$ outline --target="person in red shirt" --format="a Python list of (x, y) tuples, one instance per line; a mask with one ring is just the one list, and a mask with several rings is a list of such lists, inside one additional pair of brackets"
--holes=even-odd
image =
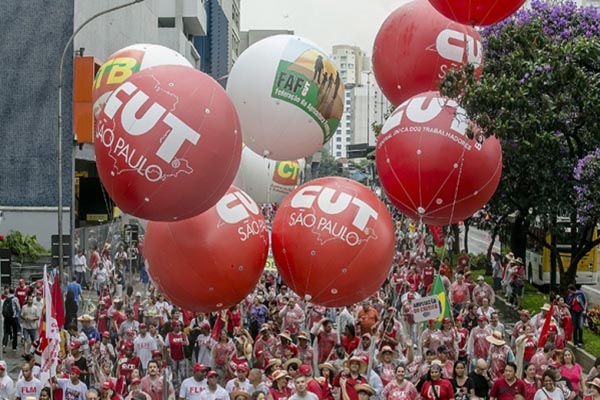
[(428, 375), (421, 388), (420, 395), (421, 393), (421, 399), (426, 400), (454, 400), (454, 390), (450, 381), (446, 379), (442, 378), (442, 366), (440, 362), (436, 360), (431, 365)]
[(15, 290), (15, 295), (19, 301), (20, 306), (23, 307), (24, 304), (29, 293), (29, 289), (30, 288), (25, 285), (25, 280), (23, 279), (19, 279), (19, 285)]
[(425, 264), (422, 270), (422, 274), (423, 276), (422, 280), (425, 287), (429, 287), (433, 282), (435, 274), (435, 269), (431, 263), (426, 263), (428, 264)]
[(371, 306), (369, 301), (365, 300), (363, 303), (362, 309), (358, 312), (357, 317), (357, 322), (360, 328), (360, 334), (368, 333), (372, 334), (373, 333), (372, 329), (374, 326), (380, 319), (378, 312)]
[(341, 373), (334, 378), (333, 385), (337, 387), (345, 386), (345, 392), (347, 395), (349, 400), (358, 400), (359, 398), (355, 388), (356, 385), (361, 384), (367, 384), (368, 382), (364, 375), (367, 371), (367, 363), (361, 358), (355, 356), (352, 357), (345, 363), (344, 368)]
[(360, 338), (356, 336), (355, 328), (353, 324), (348, 324), (344, 329), (341, 339), (342, 344), (344, 347), (346, 354), (352, 354), (358, 346), (360, 342)]
[(176, 388), (183, 380), (186, 376), (187, 368), (184, 347), (189, 345), (187, 335), (181, 331), (181, 323), (176, 320), (172, 320), (171, 323), (173, 330), (166, 335), (165, 340), (165, 347), (169, 350), (168, 354), (173, 363), (172, 367), (173, 371), (173, 383)]
[(131, 376), (134, 370), (140, 371), (141, 362), (139, 358), (134, 353), (134, 346), (133, 342), (126, 341), (123, 346), (124, 350), (124, 356), (118, 360), (117, 369), (117, 377), (124, 377), (127, 385), (130, 385)]
[(490, 400), (514, 400), (516, 395), (519, 394), (525, 396), (526, 387), (523, 381), (516, 377), (517, 366), (514, 363), (510, 362), (505, 365), (503, 376), (495, 380), (490, 391)]

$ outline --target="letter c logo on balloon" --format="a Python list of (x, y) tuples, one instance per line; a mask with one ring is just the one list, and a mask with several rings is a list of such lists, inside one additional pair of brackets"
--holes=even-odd
[(299, 172), (299, 163), (296, 161), (283, 161), (281, 162), (277, 162), (275, 168), (275, 172), (273, 176), (273, 181), (282, 185), (289, 186), (293, 186), (297, 184)]
[(425, 124), (437, 118), (443, 110), (447, 107), (455, 109), (449, 129), (463, 136), (464, 136), (469, 125), (469, 121), (466, 115), (466, 111), (458, 105), (456, 101), (440, 97), (433, 97), (426, 105), (427, 96), (415, 96), (400, 105), (386, 122), (382, 130), (386, 134), (396, 127), (400, 125), (404, 117), (417, 124)]
[(481, 41), (476, 38), (462, 32), (451, 29), (443, 29), (438, 35), (436, 39), (436, 48), (440, 56), (451, 61), (461, 64), (467, 62), (473, 64), (477, 68), (482, 65), (482, 55), (483, 53)]
[(247, 194), (242, 191), (234, 191), (236, 192), (227, 193), (216, 205), (216, 210), (220, 218), (225, 222), (229, 224), (236, 224), (250, 217), (252, 215), (258, 215), (260, 211), (258, 205)]
[[(326, 214), (333, 215), (342, 213), (352, 205), (356, 206), (356, 213), (351, 225), (364, 232), (371, 218), (378, 220), (378, 213), (369, 205), (363, 201), (349, 194), (326, 187), (318, 185), (308, 185), (297, 192), (291, 200), (291, 207), (296, 208), (312, 208), (316, 199), (318, 207)], [(334, 195), (337, 195), (337, 199), (333, 201)]]
[[(106, 103), (104, 111), (109, 118), (114, 119), (117, 112), (122, 108), (121, 117), (121, 124), (125, 132), (133, 136), (140, 136), (146, 134), (159, 123), (163, 122), (171, 128), (155, 154), (164, 161), (170, 164), (185, 142), (189, 142), (196, 145), (201, 135), (172, 113), (165, 110), (167, 109), (154, 101), (149, 107), (145, 106), (150, 97), (131, 82), (126, 82), (117, 88)], [(147, 109), (138, 119), (138, 114), (142, 107)]]

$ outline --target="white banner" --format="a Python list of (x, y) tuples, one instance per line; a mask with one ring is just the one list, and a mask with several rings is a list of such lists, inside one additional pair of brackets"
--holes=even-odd
[(435, 295), (431, 296), (425, 297), (413, 300), (412, 304), (414, 316), (414, 321), (419, 322), (426, 321), (432, 319), (437, 319), (441, 314), (442, 308), (438, 296)]

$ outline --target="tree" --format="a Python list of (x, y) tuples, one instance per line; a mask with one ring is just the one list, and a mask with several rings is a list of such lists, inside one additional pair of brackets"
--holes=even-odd
[[(502, 142), (504, 162), (503, 176), (495, 197), (490, 204), (490, 212), (498, 216), (515, 214), (515, 237), (526, 233), (551, 250), (557, 257), (562, 289), (574, 281), (578, 263), (600, 240), (593, 240), (592, 233), (600, 215), (600, 207), (590, 206), (585, 220), (578, 218), (577, 188), (578, 184), (574, 171), (580, 160), (600, 147), (600, 121), (597, 117), (597, 107), (600, 102), (600, 16), (595, 9), (578, 7), (573, 3), (546, 3), (538, 0), (531, 3), (531, 9), (522, 9), (511, 18), (482, 31), (485, 53), (484, 73), (478, 82), (471, 65), (447, 73), (441, 84), (441, 93), (456, 98), (485, 136), (496, 135)], [(556, 219), (560, 216), (571, 217), (572, 255), (570, 265), (563, 266), (556, 246), (529, 228), (540, 224), (552, 232), (557, 229)], [(521, 235), (520, 249), (513, 249), (517, 255), (524, 256), (524, 242)], [(475, 127), (469, 134), (478, 133)]]
[(318, 177), (335, 176), (343, 176), (343, 167), (341, 163), (337, 162), (327, 149), (323, 148), (321, 151), (321, 160), (319, 166), (318, 173)]

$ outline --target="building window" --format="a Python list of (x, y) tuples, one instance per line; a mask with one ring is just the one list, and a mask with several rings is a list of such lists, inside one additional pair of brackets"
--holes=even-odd
[(341, 150), (342, 149), (342, 145), (341, 144), (337, 144), (336, 146), (336, 150)]
[(158, 18), (158, 27), (161, 28), (174, 28), (175, 26), (175, 21), (176, 21), (174, 17), (173, 18), (169, 17), (164, 17), (162, 18)]
[(337, 151), (336, 153), (336, 157), (341, 157), (342, 156), (342, 152), (341, 151)]
[(336, 138), (336, 142), (341, 142), (342, 140), (343, 139), (339, 136), (337, 137)]

